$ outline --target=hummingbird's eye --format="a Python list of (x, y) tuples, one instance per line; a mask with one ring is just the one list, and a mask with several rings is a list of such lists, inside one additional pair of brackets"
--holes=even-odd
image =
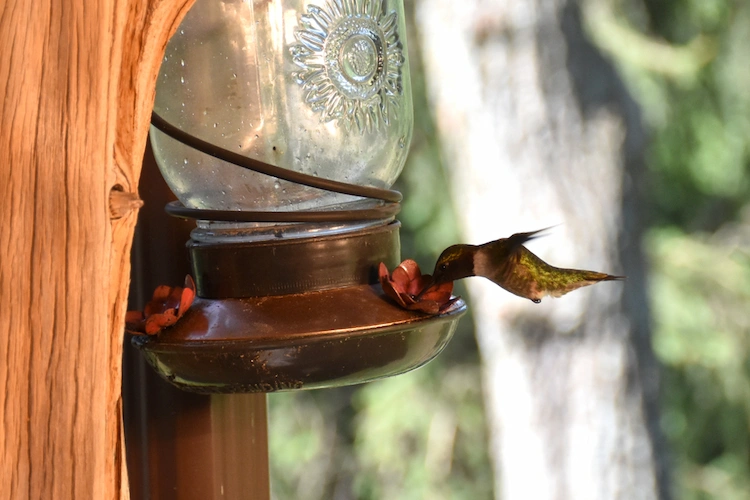
[(441, 271), (445, 271), (447, 268), (448, 267), (446, 263), (442, 263), (439, 267), (439, 268)]

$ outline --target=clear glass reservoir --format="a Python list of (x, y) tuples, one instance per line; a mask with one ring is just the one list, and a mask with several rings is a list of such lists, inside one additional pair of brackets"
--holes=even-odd
[[(388, 188), (399, 175), (407, 155), (412, 133), (412, 103), (405, 35), (402, 0), (197, 0), (168, 44), (157, 82), (155, 109), (163, 118), (192, 135), (255, 159), (295, 171), (349, 183)], [(169, 186), (186, 207), (207, 209), (292, 211), (338, 207), (357, 198), (299, 185), (258, 174), (200, 153), (178, 142), (152, 127), (151, 140), (158, 163)]]

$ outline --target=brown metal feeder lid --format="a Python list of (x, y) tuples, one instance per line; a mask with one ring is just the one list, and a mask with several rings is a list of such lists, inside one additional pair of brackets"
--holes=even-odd
[(216, 300), (198, 299), (176, 325), (163, 331), (158, 337), (135, 337), (134, 342), (161, 376), (182, 389), (206, 393), (267, 392), (349, 385), (406, 372), (424, 364), (436, 356), (446, 346), (467, 306), (460, 299), (444, 314), (433, 316), (401, 309), (386, 298), (378, 285), (359, 285), (350, 287), (279, 296)]

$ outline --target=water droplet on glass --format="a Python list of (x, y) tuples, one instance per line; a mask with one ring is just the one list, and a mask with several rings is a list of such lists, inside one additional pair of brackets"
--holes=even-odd
[(183, 65), (183, 67), (185, 66), (185, 62), (184, 59), (181, 59), (180, 63), (182, 67)]
[(312, 175), (316, 177), (318, 176), (318, 172), (316, 171), (314, 171)]
[(233, 73), (233, 78), (237, 78), (237, 74), (235, 73)]
[(274, 183), (274, 189), (279, 190), (281, 186), (279, 181), (277, 179)]
[(213, 126), (215, 128), (217, 128), (218, 124), (219, 123), (214, 123)]
[(184, 158), (183, 162), (185, 165), (188, 164), (188, 159), (186, 158)]
[(180, 81), (183, 85), (185, 83), (185, 79), (184, 77), (180, 77)]
[(399, 148), (403, 149), (405, 146), (405, 137), (403, 136), (399, 138), (398, 144)]
[(225, 190), (222, 190), (221, 193), (222, 195), (226, 195), (227, 194)]

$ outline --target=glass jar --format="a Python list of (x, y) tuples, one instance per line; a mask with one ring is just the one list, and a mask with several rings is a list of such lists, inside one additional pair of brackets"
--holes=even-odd
[[(412, 134), (413, 117), (402, 0), (197, 0), (169, 42), (157, 81), (155, 111), (168, 121), (194, 136), (236, 152), (286, 169), (344, 182), (388, 189), (403, 169)], [(152, 127), (151, 140), (157, 161), (168, 184), (184, 206), (201, 209), (287, 211), (323, 209), (339, 209), (362, 199), (304, 186), (249, 171), (193, 150)]]

